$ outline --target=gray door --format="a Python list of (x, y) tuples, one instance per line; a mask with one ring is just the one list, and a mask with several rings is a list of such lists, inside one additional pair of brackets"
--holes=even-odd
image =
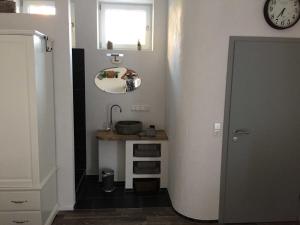
[(226, 223), (245, 222), (297, 221), (299, 217), (300, 171), (300, 40), (296, 39), (248, 38), (232, 38), (231, 43), (226, 106), (225, 117), (225, 132), (223, 150), (222, 192), (220, 214), (221, 221)]

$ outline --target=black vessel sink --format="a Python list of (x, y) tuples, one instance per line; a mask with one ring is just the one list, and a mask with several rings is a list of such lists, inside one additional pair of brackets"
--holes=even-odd
[(141, 132), (143, 127), (143, 126), (142, 122), (138, 121), (120, 121), (116, 123), (115, 128), (117, 133), (123, 135), (135, 135)]

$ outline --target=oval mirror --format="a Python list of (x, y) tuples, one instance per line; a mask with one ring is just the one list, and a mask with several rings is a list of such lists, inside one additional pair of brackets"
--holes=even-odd
[(133, 70), (123, 67), (115, 67), (113, 68), (109, 68), (101, 71), (96, 75), (95, 79), (95, 83), (97, 87), (103, 91), (110, 93), (117, 94), (121, 94), (134, 91), (135, 90), (141, 85), (141, 79), (140, 79), (138, 74)]

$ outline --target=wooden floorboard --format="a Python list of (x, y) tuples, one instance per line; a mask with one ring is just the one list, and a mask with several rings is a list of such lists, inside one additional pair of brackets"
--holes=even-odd
[[(60, 212), (57, 216), (53, 224), (54, 225), (217, 225), (217, 223), (199, 222), (187, 219), (175, 213), (173, 209), (168, 207), (164, 207), (162, 208), (138, 208), (108, 209), (86, 210), (78, 210), (67, 212)], [(251, 224), (247, 225), (300, 225), (297, 221), (296, 223), (271, 223)]]

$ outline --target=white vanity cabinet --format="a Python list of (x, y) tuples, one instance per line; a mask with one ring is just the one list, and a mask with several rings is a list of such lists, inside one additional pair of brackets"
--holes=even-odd
[(146, 140), (141, 141), (126, 141), (126, 151), (125, 184), (125, 189), (133, 189), (134, 183), (134, 179), (145, 178), (149, 179), (154, 178), (158, 178), (160, 181), (160, 188), (167, 188), (168, 182), (168, 154), (167, 141), (159, 140)]
[(54, 91), (53, 84), (52, 57), (52, 53), (46, 51), (47, 42), (44, 35), (38, 32), (33, 31), (0, 30), (0, 141), (0, 224), (50, 225), (56, 213), (57, 209), (56, 172), (55, 141)]
[[(168, 184), (168, 136), (164, 130), (156, 130), (156, 137), (142, 137), (138, 135), (121, 135), (111, 131), (105, 131), (101, 130), (97, 132), (96, 137), (98, 139), (99, 171), (99, 181), (101, 181), (101, 173), (102, 169), (109, 168), (115, 170), (119, 174), (125, 170), (125, 187), (127, 189), (134, 189), (134, 179), (152, 180), (151, 179), (159, 180), (159, 188), (167, 188)], [(112, 148), (103, 149), (108, 146), (108, 142), (117, 142), (114, 144), (119, 144), (123, 147), (124, 144), (125, 155), (122, 150), (118, 156), (112, 157), (109, 154)], [(111, 159), (116, 159), (120, 160), (118, 164), (116, 160), (113, 164)], [(117, 180), (120, 181), (124, 181), (124, 180)]]

